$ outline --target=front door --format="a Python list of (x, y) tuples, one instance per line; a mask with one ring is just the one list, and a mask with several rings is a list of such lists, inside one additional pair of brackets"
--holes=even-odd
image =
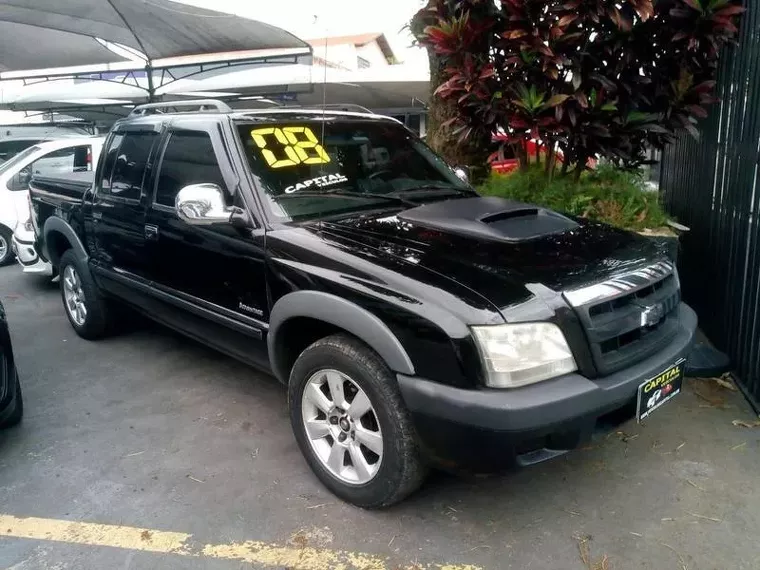
[(104, 160), (97, 174), (92, 212), (92, 231), (94, 238), (93, 264), (107, 272), (102, 275), (131, 279), (143, 282), (148, 281), (145, 245), (145, 213), (147, 201), (143, 187), (149, 176), (151, 156), (159, 139), (159, 133), (154, 130), (123, 130), (112, 133), (106, 143)]
[[(228, 223), (207, 226), (191, 226), (179, 219), (175, 207), (175, 199), (180, 189), (188, 185), (202, 183), (216, 184), (223, 190), (228, 206), (247, 208), (237, 188), (237, 180), (226, 153), (218, 130), (201, 122), (188, 119), (168, 129), (153, 181), (154, 192), (147, 215), (152, 278), (168, 302), (175, 304), (182, 314), (180, 326), (191, 334), (202, 336), (204, 340), (255, 364), (266, 364), (265, 346), (262, 341), (268, 317), (263, 228), (254, 221), (253, 227), (241, 228)], [(205, 320), (201, 323), (187, 323), (188, 314)]]

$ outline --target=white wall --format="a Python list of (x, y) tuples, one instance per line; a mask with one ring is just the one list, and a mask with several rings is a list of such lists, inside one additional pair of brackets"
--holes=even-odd
[(389, 65), (387, 60), (376, 40), (358, 48), (357, 51), (357, 55), (369, 61), (371, 67), (384, 66)]
[(371, 68), (385, 66), (389, 65), (381, 49), (375, 40), (369, 43), (359, 47), (352, 44), (346, 44), (328, 45), (326, 50), (324, 45), (314, 44), (313, 49), (314, 56), (321, 58), (327, 61), (338, 65), (349, 70), (355, 70), (359, 69), (357, 57), (361, 57), (369, 62)]
[(333, 63), (350, 70), (355, 70), (358, 68), (357, 59), (357, 51), (355, 46), (351, 44), (340, 44), (336, 45), (328, 45), (326, 51), (324, 45), (313, 45), (313, 51), (314, 55), (327, 61)]

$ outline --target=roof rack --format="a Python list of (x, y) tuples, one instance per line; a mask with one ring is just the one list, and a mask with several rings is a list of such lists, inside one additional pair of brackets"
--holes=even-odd
[(344, 104), (338, 103), (334, 103), (334, 104), (316, 105), (312, 108), (323, 108), (327, 110), (335, 110), (349, 112), (359, 112), (363, 113), (374, 114), (374, 112), (365, 107), (361, 106), (362, 105), (348, 103)]
[[(172, 112), (194, 112), (213, 111), (221, 113), (233, 111), (226, 103), (219, 100), (211, 99), (199, 99), (197, 100), (173, 101), (144, 104), (136, 106), (131, 112), (129, 116), (138, 115), (146, 115), (155, 113)], [(197, 107), (197, 110), (183, 111), (175, 111), (185, 107)]]

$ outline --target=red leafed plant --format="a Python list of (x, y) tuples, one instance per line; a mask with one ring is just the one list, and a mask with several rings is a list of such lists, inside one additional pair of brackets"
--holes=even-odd
[(661, 148), (673, 140), (676, 133), (684, 129), (697, 136), (696, 121), (707, 115), (706, 106), (715, 101), (713, 92), (720, 46), (735, 39), (739, 17), (743, 10), (734, 0), (475, 0), (431, 0), (416, 18), (428, 24), (416, 37), (441, 63), (440, 83), (435, 95), (448, 103), (455, 102), (456, 113), (443, 124), (460, 140), (506, 134), (506, 143), (514, 146), (523, 167), (528, 165), (527, 143), (531, 138), (541, 141), (546, 157), (546, 172), (552, 174), (555, 148), (563, 154), (563, 174), (572, 168), (578, 177), (591, 157), (603, 157), (622, 167), (634, 168), (646, 162), (646, 149), (650, 146)]

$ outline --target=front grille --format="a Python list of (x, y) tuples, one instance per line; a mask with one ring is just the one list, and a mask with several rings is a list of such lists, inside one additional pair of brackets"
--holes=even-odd
[(585, 330), (593, 360), (600, 375), (609, 374), (632, 364), (656, 352), (674, 337), (678, 329), (678, 308), (680, 301), (680, 286), (675, 268), (668, 262), (662, 262), (619, 275), (605, 282), (567, 292), (564, 296), (574, 308)]

